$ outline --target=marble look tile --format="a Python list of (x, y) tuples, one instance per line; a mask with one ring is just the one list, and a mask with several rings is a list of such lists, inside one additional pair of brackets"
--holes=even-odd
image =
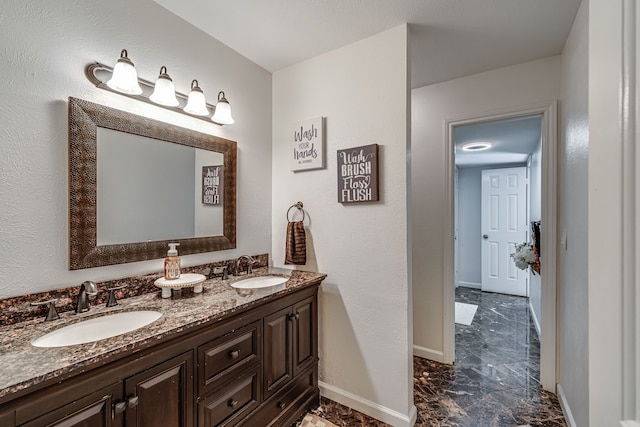
[[(567, 427), (556, 396), (542, 389), (540, 385), (540, 343), (530, 315), (526, 298), (487, 293), (467, 288), (457, 288), (455, 301), (475, 304), (479, 307), (471, 326), (456, 325), (456, 365), (447, 365), (414, 357), (414, 403), (418, 411), (416, 426), (427, 427)], [(328, 404), (323, 398), (323, 411), (320, 415), (340, 426), (376, 426), (381, 425), (355, 417), (352, 412), (335, 403)]]
[(365, 426), (370, 427), (390, 427), (389, 425), (329, 399), (321, 397), (320, 406), (311, 411), (313, 413), (331, 422), (339, 427)]

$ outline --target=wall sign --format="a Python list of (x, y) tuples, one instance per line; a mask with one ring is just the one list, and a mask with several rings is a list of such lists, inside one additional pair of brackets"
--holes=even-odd
[(342, 150), (337, 150), (338, 180), (338, 202), (342, 203), (375, 201), (379, 201), (378, 190), (378, 144), (369, 145)]
[(206, 205), (219, 205), (223, 204), (223, 177), (224, 165), (217, 165), (215, 166), (204, 166), (202, 170), (202, 203)]
[(319, 117), (296, 124), (291, 133), (292, 143), (292, 150), (291, 167), (292, 171), (296, 171), (323, 168), (324, 166), (324, 117)]

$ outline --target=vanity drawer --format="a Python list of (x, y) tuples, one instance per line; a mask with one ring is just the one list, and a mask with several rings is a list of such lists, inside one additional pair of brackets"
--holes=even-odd
[(262, 321), (257, 321), (232, 331), (199, 347), (198, 348), (198, 383), (199, 397), (217, 388), (250, 366), (260, 361), (261, 353), (262, 329)]
[(206, 427), (229, 426), (234, 425), (236, 421), (257, 407), (259, 403), (259, 394), (261, 389), (260, 380), (260, 370), (258, 365), (240, 377), (217, 392), (205, 398), (198, 402), (198, 427)]
[[(245, 427), (266, 427), (284, 426), (283, 422), (287, 421), (297, 410), (301, 412), (297, 415), (302, 415), (305, 409), (302, 405), (317, 391), (317, 371), (314, 367), (298, 377), (291, 382), (264, 403), (261, 408), (248, 419), (238, 425)], [(265, 424), (265, 420), (270, 420), (269, 424)], [(290, 423), (285, 427), (289, 427)]]

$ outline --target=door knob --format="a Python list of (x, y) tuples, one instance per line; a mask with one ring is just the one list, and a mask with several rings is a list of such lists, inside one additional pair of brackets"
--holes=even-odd
[(484, 238), (482, 239), (486, 239), (484, 240), (488, 239), (489, 236), (486, 234), (485, 233), (482, 237)]

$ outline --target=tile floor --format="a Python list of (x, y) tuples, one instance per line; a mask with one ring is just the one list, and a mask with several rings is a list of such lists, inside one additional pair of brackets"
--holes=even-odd
[[(478, 310), (470, 327), (456, 324), (456, 362), (454, 366), (442, 364), (414, 357), (414, 401), (418, 411), (416, 426), (425, 427), (511, 427), (526, 425), (533, 427), (567, 427), (556, 396), (541, 389), (539, 382), (539, 341), (529, 311), (527, 299), (498, 294), (483, 293), (478, 290), (459, 287), (456, 291), (456, 301), (479, 305)], [(380, 427), (388, 425), (324, 398), (316, 413), (340, 427)]]

